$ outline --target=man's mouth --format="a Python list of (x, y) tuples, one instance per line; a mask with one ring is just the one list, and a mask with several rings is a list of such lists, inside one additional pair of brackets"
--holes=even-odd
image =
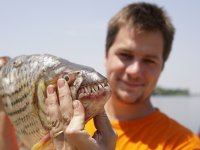
[(144, 83), (139, 82), (135, 82), (127, 81), (122, 80), (121, 83), (122, 86), (129, 89), (133, 89), (140, 88), (144, 87)]

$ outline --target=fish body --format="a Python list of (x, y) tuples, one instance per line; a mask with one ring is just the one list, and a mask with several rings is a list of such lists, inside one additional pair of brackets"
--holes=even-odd
[(48, 121), (45, 107), (46, 91), (46, 87), (50, 84), (56, 84), (57, 78), (63, 78), (67, 79), (69, 84), (73, 100), (78, 99), (81, 101), (85, 109), (86, 115), (86, 120), (88, 120), (103, 110), (103, 106), (109, 97), (111, 92), (106, 78), (94, 70), (93, 68), (76, 64), (62, 58), (47, 54), (38, 54), (34, 55), (22, 55), (17, 57), (13, 59), (9, 59), (9, 61), (0, 67), (0, 100), (3, 105), (5, 111), (9, 117), (15, 129), (17, 134), (21, 140), (24, 144), (31, 148), (35, 144), (43, 137), (49, 133), (50, 125), (51, 123)]

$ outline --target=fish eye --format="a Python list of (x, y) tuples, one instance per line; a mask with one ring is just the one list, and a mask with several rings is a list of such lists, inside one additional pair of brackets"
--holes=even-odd
[(69, 76), (68, 75), (64, 75), (63, 78), (67, 81), (69, 81)]
[(81, 74), (81, 71), (77, 71), (76, 74), (79, 75)]

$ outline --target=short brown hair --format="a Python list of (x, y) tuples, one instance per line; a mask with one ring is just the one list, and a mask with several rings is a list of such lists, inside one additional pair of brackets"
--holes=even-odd
[(172, 46), (173, 39), (174, 37), (175, 29), (173, 26), (169, 17), (163, 9), (163, 8), (157, 6), (157, 5), (144, 2), (138, 2), (140, 3), (129, 4), (129, 5), (125, 7), (120, 11), (109, 21), (107, 34), (106, 41), (106, 57), (110, 48), (114, 42), (117, 35), (121, 27), (128, 25), (133, 28), (137, 31), (159, 31), (162, 33), (164, 41), (164, 47), (163, 58), (164, 62), (166, 61), (170, 53)]

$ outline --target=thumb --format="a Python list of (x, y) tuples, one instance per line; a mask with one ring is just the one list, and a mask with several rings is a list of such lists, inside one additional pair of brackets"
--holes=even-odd
[(97, 130), (98, 131), (94, 134), (94, 138), (98, 140), (98, 143), (103, 144), (106, 149), (110, 150), (114, 150), (115, 148), (116, 143), (117, 139), (117, 134), (112, 127), (110, 122), (105, 112), (104, 110), (104, 112), (98, 115), (94, 118), (94, 123)]
[(104, 110), (103, 112), (102, 112), (96, 116), (94, 118), (94, 124), (96, 128), (100, 133), (106, 137), (109, 137), (111, 135), (115, 135), (115, 133), (114, 129), (113, 129), (111, 124)]
[(73, 102), (73, 106), (74, 110), (73, 117), (70, 122), (70, 123), (67, 128), (71, 130), (72, 131), (79, 131), (84, 129), (85, 123), (85, 113), (84, 108), (80, 101), (78, 100), (74, 100)]

